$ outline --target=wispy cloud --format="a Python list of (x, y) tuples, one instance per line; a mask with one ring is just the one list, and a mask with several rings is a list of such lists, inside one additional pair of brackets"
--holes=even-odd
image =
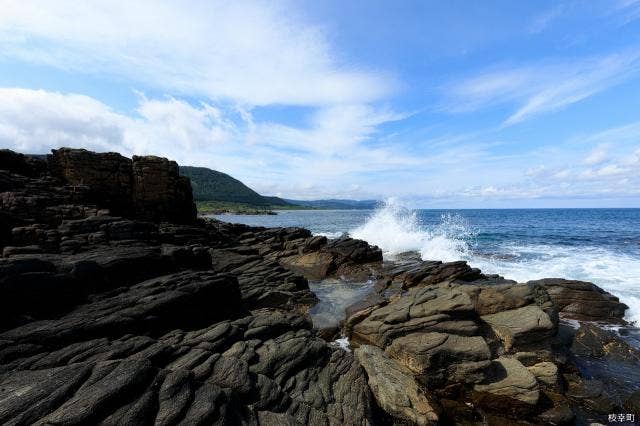
[(101, 151), (117, 151), (126, 155), (141, 154), (164, 155), (183, 164), (205, 166), (224, 171), (246, 180), (258, 189), (290, 196), (309, 196), (312, 187), (316, 195), (345, 196), (359, 186), (356, 177), (359, 173), (372, 173), (403, 168), (419, 164), (422, 160), (397, 152), (385, 145), (372, 147), (368, 143), (375, 134), (379, 125), (404, 118), (405, 114), (363, 105), (346, 105), (324, 108), (312, 113), (306, 126), (296, 127), (265, 121), (255, 121), (250, 111), (221, 108), (212, 103), (202, 102), (194, 105), (173, 97), (150, 99), (139, 93), (136, 116), (127, 116), (88, 96), (26, 89), (0, 88), (0, 146), (30, 153), (46, 153), (52, 148), (63, 146), (81, 147)]
[[(370, 198), (392, 194), (480, 204), (494, 200), (529, 200), (564, 197), (568, 199), (579, 197), (594, 199), (600, 196), (632, 197), (640, 195), (640, 121), (592, 134), (561, 141), (546, 149), (537, 149), (507, 156), (492, 151), (501, 145), (490, 136), (478, 134), (454, 135), (422, 141), (423, 149), (417, 155), (397, 150), (394, 145), (372, 144), (380, 125), (405, 117), (388, 109), (354, 106), (312, 113), (305, 124), (297, 127), (255, 120), (250, 111), (234, 111), (203, 102), (192, 104), (174, 97), (154, 98), (138, 95), (137, 114), (131, 117), (116, 112), (103, 103), (83, 95), (21, 89), (0, 89), (0, 146), (33, 153), (44, 153), (56, 146), (80, 146), (100, 151), (118, 151), (124, 154), (152, 154), (168, 156), (181, 163), (211, 167), (235, 175), (262, 193), (305, 198), (332, 197)], [(325, 143), (328, 138), (336, 143)]]
[(383, 72), (368, 70), (340, 60), (340, 55), (332, 49), (323, 30), (286, 2), (238, 1), (163, 1), (141, 0), (135, 2), (119, 0), (97, 3), (66, 0), (40, 0), (30, 1), (0, 0), (0, 56), (53, 66), (76, 72), (99, 74), (110, 73), (171, 93), (204, 96), (211, 99), (223, 99), (245, 105), (261, 105), (278, 104), (323, 106), (344, 103), (365, 103), (382, 98), (394, 90), (395, 81)]
[(618, 0), (616, 3), (615, 11), (617, 15), (621, 17), (621, 24), (625, 25), (634, 21), (640, 18), (640, 0)]
[(531, 153), (528, 160), (534, 164), (526, 173), (527, 178), (522, 182), (529, 186), (536, 186), (549, 193), (555, 190), (558, 195), (585, 196), (595, 197), (604, 194), (614, 194), (618, 196), (635, 196), (640, 194), (640, 175), (638, 171), (640, 164), (640, 121), (587, 135), (571, 138), (563, 144), (559, 144), (546, 150)]
[[(124, 1), (78, 3), (70, 0), (36, 0), (32, 2), (0, 0), (0, 58), (12, 62), (25, 62), (61, 69), (73, 75), (107, 76), (152, 93), (171, 93), (167, 98), (147, 98), (139, 93), (135, 115), (120, 114), (96, 99), (81, 95), (38, 90), (0, 89), (0, 143), (24, 152), (44, 152), (53, 147), (65, 145), (132, 153), (165, 155), (185, 164), (202, 165), (226, 171), (255, 184), (256, 188), (297, 195), (312, 187), (319, 193), (332, 187), (335, 196), (358, 183), (343, 184), (340, 179), (368, 171), (385, 170), (415, 161), (408, 155), (399, 154), (384, 144), (367, 145), (384, 124), (407, 116), (382, 105), (399, 84), (389, 73), (354, 64), (333, 47), (327, 29), (314, 24), (301, 9), (286, 0), (264, 1)], [(285, 118), (256, 120), (253, 111), (258, 107), (302, 106), (307, 111), (303, 124), (290, 125)]]
[(586, 156), (584, 160), (584, 164), (591, 166), (600, 164), (606, 160), (609, 150), (609, 146), (606, 144), (599, 144)]
[(495, 68), (470, 78), (450, 84), (446, 88), (444, 109), (453, 112), (466, 112), (499, 105), (516, 105), (516, 110), (502, 122), (506, 125), (512, 125), (542, 114), (559, 110), (592, 96), (626, 80), (637, 74), (640, 69), (640, 50), (632, 49), (619, 53), (603, 56), (576, 59), (571, 61), (549, 62), (532, 65), (507, 68), (503, 67)]

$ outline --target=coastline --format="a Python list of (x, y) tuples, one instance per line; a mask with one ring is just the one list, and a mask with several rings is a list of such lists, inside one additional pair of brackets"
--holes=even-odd
[[(526, 420), (536, 422), (606, 421), (607, 414), (633, 403), (637, 391), (627, 381), (640, 370), (640, 354), (599, 323), (625, 327), (623, 302), (593, 284), (556, 278), (519, 283), (472, 268), (465, 262), (442, 262), (408, 258), (395, 262), (384, 261), (380, 248), (352, 238), (328, 239), (301, 228), (262, 228), (197, 218), (188, 183), (178, 177), (176, 163), (153, 157), (108, 157), (125, 171), (143, 170), (124, 193), (110, 170), (95, 169), (108, 156), (79, 150), (59, 150), (47, 160), (34, 162), (5, 150), (0, 156), (3, 183), (1, 280), (3, 328), (0, 333), (1, 422), (113, 422), (171, 419), (258, 423), (319, 422), (375, 424), (398, 421), (426, 424), (441, 422)], [(309, 288), (309, 281), (330, 279), (372, 283), (371, 291), (347, 308), (339, 326), (315, 330), (307, 312), (319, 299)], [(343, 350), (333, 341), (347, 338), (351, 346)]]

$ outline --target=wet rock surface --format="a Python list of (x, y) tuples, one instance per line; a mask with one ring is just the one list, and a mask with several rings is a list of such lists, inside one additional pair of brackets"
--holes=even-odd
[(355, 354), (367, 373), (372, 391), (381, 408), (394, 417), (420, 425), (435, 424), (439, 419), (436, 409), (413, 379), (411, 374), (389, 358), (382, 350), (374, 346), (363, 345), (355, 350)]
[(598, 287), (592, 283), (572, 280), (556, 279), (551, 278), (533, 281), (529, 282), (544, 286), (561, 313), (568, 318), (574, 318), (579, 320), (612, 322), (622, 322), (625, 311), (629, 307), (620, 302), (618, 298)]
[[(640, 355), (615, 334), (585, 321), (578, 330), (563, 325), (558, 318), (623, 321), (624, 304), (592, 284), (554, 279), (521, 284), (496, 276), (487, 276), (463, 262), (422, 261), (415, 259), (384, 263), (380, 249), (347, 237), (330, 240), (300, 228), (257, 228), (195, 218), (188, 181), (178, 176), (174, 162), (155, 157), (125, 158), (116, 154), (97, 154), (81, 150), (60, 149), (45, 159), (0, 150), (0, 389), (0, 424), (338, 424), (479, 424), (605, 422), (607, 414), (637, 406), (637, 384), (633, 371), (640, 371)], [(307, 280), (327, 278), (368, 282), (372, 291), (347, 309), (345, 321), (329, 330), (314, 330), (308, 312), (318, 301)], [(349, 337), (353, 353), (326, 341), (338, 335)]]
[[(640, 385), (640, 378), (634, 370), (640, 371), (637, 351), (613, 332), (605, 331), (600, 324), (586, 320), (623, 324), (625, 306), (614, 297), (591, 283), (553, 279), (517, 283), (498, 276), (486, 276), (462, 262), (447, 263), (416, 260), (384, 264), (377, 271), (377, 283), (372, 294), (348, 308), (343, 331), (349, 338), (353, 347), (376, 347), (412, 376), (419, 389), (429, 395), (432, 406), (440, 407), (438, 423), (487, 424), (539, 423), (548, 424), (607, 422), (607, 414), (622, 410), (626, 400), (633, 404), (633, 395)], [(376, 394), (393, 394), (393, 386), (383, 390), (384, 384), (376, 383)], [(579, 330), (568, 327), (563, 320), (582, 320)], [(407, 418), (407, 414), (397, 414), (398, 419)]]

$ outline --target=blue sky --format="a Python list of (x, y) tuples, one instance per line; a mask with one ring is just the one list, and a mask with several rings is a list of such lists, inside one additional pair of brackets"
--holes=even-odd
[(640, 207), (640, 0), (528, 1), (353, 1), (199, 2), (115, 1), (93, 2), (0, 0), (0, 146), (38, 154), (59, 146), (83, 147), (100, 151), (168, 156), (183, 164), (206, 166), (232, 174), (262, 193), (293, 198), (398, 198), (416, 207)]

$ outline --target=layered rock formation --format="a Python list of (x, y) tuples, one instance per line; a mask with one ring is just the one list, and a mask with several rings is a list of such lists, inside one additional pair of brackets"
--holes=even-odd
[(144, 219), (158, 221), (167, 221), (177, 223), (193, 223), (197, 217), (189, 179), (179, 175), (177, 162), (154, 156), (133, 156), (132, 160), (115, 153), (94, 153), (86, 150), (62, 148), (52, 152), (48, 159), (51, 174), (74, 188), (81, 187), (86, 188), (85, 199), (110, 209), (112, 214), (133, 216)]
[[(608, 386), (601, 374), (632, 376), (640, 362), (637, 352), (614, 335), (587, 322), (577, 331), (564, 325), (559, 316), (622, 323), (625, 305), (592, 284), (553, 279), (521, 284), (495, 276), (487, 276), (463, 262), (420, 261), (383, 262), (380, 249), (347, 237), (329, 240), (299, 228), (255, 228), (195, 218), (188, 182), (178, 176), (173, 162), (155, 157), (124, 157), (63, 148), (45, 159), (0, 151), (0, 336), (0, 423), (5, 424), (420, 424), (506, 424), (519, 422), (559, 424), (606, 420), (606, 415), (636, 403), (633, 385)], [(320, 338), (329, 334), (313, 329), (307, 312), (317, 301), (306, 280), (328, 277), (376, 281), (374, 293), (348, 309), (341, 332), (350, 339), (353, 353)]]
[[(1, 160), (3, 252), (0, 267), (0, 424), (210, 424), (370, 424), (375, 406), (364, 371), (353, 355), (334, 347), (317, 337), (304, 311), (317, 301), (304, 277), (282, 267), (279, 260), (328, 246), (326, 239), (319, 240), (303, 229), (257, 229), (195, 220), (186, 182), (175, 174), (175, 163), (153, 157), (134, 157), (133, 162), (116, 154), (100, 154), (67, 149), (56, 151), (46, 160), (2, 152)], [(336, 265), (361, 263), (356, 247), (376, 251), (365, 243), (346, 240), (331, 243)]]

